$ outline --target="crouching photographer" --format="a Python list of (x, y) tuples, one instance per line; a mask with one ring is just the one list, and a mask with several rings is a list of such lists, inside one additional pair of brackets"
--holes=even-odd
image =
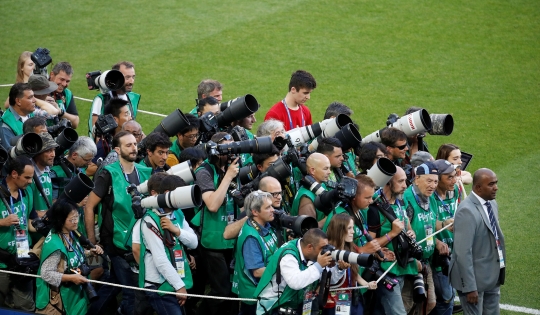
[(36, 301), (37, 313), (46, 314), (86, 314), (88, 302), (98, 297), (87, 278), (90, 269), (86, 263), (86, 256), (103, 254), (103, 249), (98, 246), (86, 251), (81, 244), (81, 237), (77, 230), (79, 219), (79, 214), (76, 204), (63, 198), (54, 204), (48, 213), (52, 228), (44, 242), (41, 255), (41, 264), (38, 273), (42, 277), (37, 279), (37, 288)]

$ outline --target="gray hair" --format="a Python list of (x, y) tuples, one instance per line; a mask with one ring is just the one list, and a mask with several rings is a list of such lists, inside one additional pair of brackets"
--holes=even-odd
[(219, 81), (210, 79), (205, 79), (200, 82), (197, 89), (198, 99), (202, 99), (203, 97), (202, 98), (203, 93), (206, 97), (208, 97), (210, 93), (217, 89), (218, 90), (222, 90), (222, 85)]
[(60, 73), (60, 71), (64, 71), (67, 75), (72, 75), (73, 73), (73, 69), (69, 62), (60, 62), (56, 64), (55, 64), (52, 70), (52, 72), (56, 75)]
[(76, 152), (79, 156), (85, 156), (90, 153), (94, 157), (97, 153), (97, 149), (96, 145), (92, 139), (88, 137), (82, 136), (77, 139), (77, 140), (72, 146), (69, 150), (69, 154), (70, 156), (74, 153)]
[(248, 217), (248, 218), (252, 219), (253, 218), (253, 214), (251, 210), (255, 210), (260, 213), (262, 205), (265, 199), (267, 199), (271, 202), (273, 201), (272, 196), (270, 193), (261, 191), (261, 190), (251, 192), (245, 199), (244, 202), (244, 209), (246, 209), (246, 213)]
[(269, 119), (260, 124), (258, 128), (257, 129), (257, 137), (270, 136), (272, 133), (274, 131), (281, 128), (284, 129), (284, 126), (282, 121), (277, 120), (273, 119)]

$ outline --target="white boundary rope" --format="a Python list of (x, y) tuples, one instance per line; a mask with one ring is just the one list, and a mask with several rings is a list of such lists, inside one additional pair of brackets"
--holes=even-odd
[[(167, 117), (167, 115), (162, 114), (138, 109), (137, 112), (139, 112), (151, 115), (162, 117)], [(76, 96), (72, 96), (76, 99), (88, 102), (92, 102), (92, 100)], [(0, 85), (0, 87), (10, 87), (14, 85), (12, 84), (2, 84), (4, 85)]]

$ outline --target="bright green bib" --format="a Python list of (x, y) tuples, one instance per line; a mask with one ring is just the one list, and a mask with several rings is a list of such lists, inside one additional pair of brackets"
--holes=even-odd
[(51, 179), (48, 172), (44, 172), (38, 177), (42, 185), (45, 196), (42, 196), (40, 192), (39, 192), (35, 183), (32, 183), (30, 186), (33, 194), (34, 206), (34, 210), (41, 211), (48, 210), (47, 204), (43, 197), (47, 198), (50, 204), (52, 205), (52, 184)]
[[(33, 207), (32, 198), (25, 193), (23, 197), (18, 198), (23, 200), (16, 201), (18, 202), (13, 201), (12, 210), (19, 218), (19, 225), (22, 230), (25, 230), (28, 236), (29, 245), (32, 246), (32, 240), (28, 232), (28, 217), (30, 212)], [(4, 226), (0, 227), (0, 248), (5, 250), (12, 254), (16, 254), (15, 228), (12, 224), (11, 226), (5, 227)], [(9, 212), (6, 208), (2, 202), (0, 202), (0, 218), (3, 219), (9, 216)], [(0, 269), (4, 269), (8, 267), (4, 263), (0, 262)], [(10, 203), (10, 198), (7, 198), (8, 204)]]
[[(420, 207), (412, 191), (414, 185), (410, 185), (404, 193), (404, 200), (408, 206), (407, 212), (412, 212), (411, 223), (411, 227), (415, 233), (417, 240), (423, 240), (428, 235), (427, 233), (431, 234), (435, 232), (436, 228), (437, 209), (435, 204), (431, 202), (429, 204), (429, 209), (425, 210)], [(423, 259), (430, 259), (434, 251), (436, 242), (434, 237), (430, 237), (432, 238), (419, 244), (423, 249)]]
[[(66, 261), (68, 268), (73, 269), (77, 268), (85, 262), (84, 250), (76, 239), (72, 245), (75, 250), (68, 251), (59, 234), (50, 231), (43, 245), (41, 257), (41, 264), (55, 251), (60, 250), (63, 257)], [(88, 299), (81, 285), (76, 285), (70, 282), (68, 283), (62, 283), (59, 288), (66, 314), (86, 314), (87, 310)], [(36, 297), (36, 309), (44, 309), (49, 302), (50, 288), (51, 286), (40, 277), (36, 281), (37, 290)], [(41, 265), (38, 271), (38, 275), (41, 275)]]
[[(316, 195), (312, 192), (306, 188), (302, 186), (298, 191), (293, 202), (291, 210), (291, 215), (296, 217), (299, 213), (299, 209), (300, 201), (303, 197), (307, 197), (313, 202), (315, 201)], [(325, 217), (324, 213), (316, 209), (316, 217), (317, 221), (321, 220)], [(326, 190), (326, 185), (325, 187), (324, 183), (320, 185)]]
[[(259, 232), (246, 221), (237, 239), (237, 243), (235, 249), (235, 266), (232, 287), (232, 291), (241, 298), (253, 298), (253, 292), (255, 291), (257, 284), (252, 280), (250, 271), (245, 268), (245, 263), (243, 255), (243, 246), (247, 238), (250, 236), (257, 240), (262, 251), (264, 263), (267, 264), (269, 259), (277, 249), (277, 238), (274, 230), (271, 226), (269, 232), (265, 237), (261, 236)], [(246, 304), (255, 304), (255, 302), (251, 302), (245, 301)]]
[[(135, 120), (137, 115), (139, 102), (140, 104), (141, 95), (133, 92), (128, 92), (127, 95), (130, 102), (133, 110), (132, 112), (132, 116), (133, 120)], [(88, 124), (89, 136), (92, 137), (92, 132), (94, 125), (92, 124), (93, 108), (93, 104), (92, 104), (88, 121)], [(96, 97), (96, 98), (100, 98), (102, 102), (101, 111), (100, 115), (103, 115), (104, 111), (105, 104), (104, 95), (100, 93)]]
[[(442, 201), (436, 194), (435, 191), (430, 198), (430, 204), (432, 203), (436, 205), (437, 210), (437, 221), (444, 221), (454, 217), (458, 205), (459, 193), (459, 187), (456, 185), (454, 185), (453, 197), (448, 199), (448, 193)], [(436, 237), (448, 245), (450, 252), (452, 252), (453, 248), (454, 237), (453, 233), (447, 229), (440, 232)]]
[[(1, 121), (10, 127), (16, 137), (23, 134), (23, 122), (19, 120), (17, 120), (9, 108), (8, 110), (6, 110), (2, 116)], [(28, 118), (34, 117), (33, 113), (28, 114)]]

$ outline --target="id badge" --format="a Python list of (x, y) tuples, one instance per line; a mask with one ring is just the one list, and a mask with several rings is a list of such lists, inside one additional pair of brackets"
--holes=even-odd
[(501, 269), (505, 267), (505, 263), (503, 253), (503, 251), (499, 248), (498, 250), (500, 266)]
[(20, 258), (29, 258), (29, 247), (28, 236), (25, 230), (15, 230), (15, 236), (17, 253), (17, 257)]
[(184, 278), (185, 277), (184, 258), (182, 250), (175, 250), (174, 252), (176, 267), (178, 275), (182, 278)]
[(433, 227), (430, 225), (426, 225), (425, 227), (426, 237), (429, 236), (427, 239), (426, 242), (426, 246), (429, 247), (434, 246), (434, 241), (433, 236), (431, 236), (429, 235), (433, 234)]
[(350, 314), (351, 302), (350, 294), (345, 292), (339, 292), (338, 295), (338, 299), (336, 303), (335, 314), (338, 315), (348, 315)]
[(226, 214), (227, 225), (228, 225), (234, 222), (235, 218), (234, 217), (234, 212), (235, 208), (234, 205), (234, 201), (230, 200), (229, 201), (229, 196), (227, 195)]
[(312, 292), (308, 290), (305, 294), (304, 299), (302, 310), (302, 315), (311, 315), (311, 310), (313, 298), (313, 296)]

